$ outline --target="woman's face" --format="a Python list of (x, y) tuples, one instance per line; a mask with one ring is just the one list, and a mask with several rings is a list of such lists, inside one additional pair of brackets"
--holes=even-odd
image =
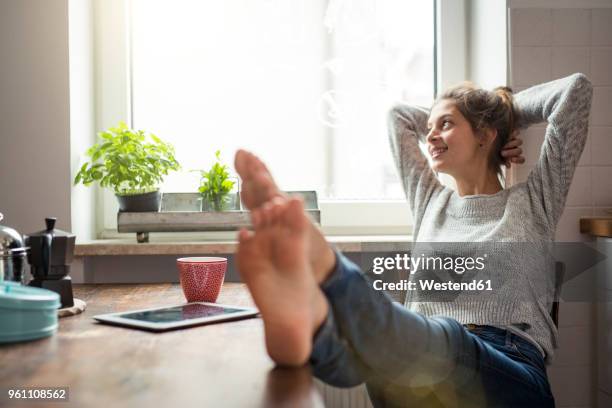
[(486, 166), (486, 156), (484, 147), (480, 146), (481, 141), (475, 135), (470, 124), (456, 107), (452, 100), (441, 100), (432, 107), (428, 123), (427, 147), (432, 160), (432, 167), (434, 171), (448, 174), (452, 176), (462, 176), (469, 168), (480, 168), (483, 160)]

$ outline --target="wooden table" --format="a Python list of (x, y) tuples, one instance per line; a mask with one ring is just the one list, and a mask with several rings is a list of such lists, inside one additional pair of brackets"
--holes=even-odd
[[(124, 407), (264, 407), (282, 406), (295, 407), (323, 406), (322, 400), (308, 369), (275, 369), (265, 350), (262, 319), (257, 318), (158, 333), (98, 324), (92, 319), (93, 315), (151, 307), (181, 304), (185, 302), (180, 286), (175, 284), (114, 285), (74, 285), (75, 296), (87, 302), (87, 310), (81, 315), (61, 318), (58, 332), (52, 337), (30, 342), (0, 346), (0, 391), (12, 387), (69, 387), (69, 403), (31, 403), (17, 402), (12, 406), (101, 407), (109, 408)], [(226, 283), (217, 302), (243, 306), (253, 306), (244, 284)], [(7, 401), (4, 397), (0, 399), (0, 406), (6, 406)]]

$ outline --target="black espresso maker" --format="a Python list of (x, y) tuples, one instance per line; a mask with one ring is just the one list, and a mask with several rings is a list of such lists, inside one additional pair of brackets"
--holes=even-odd
[(28, 260), (33, 278), (29, 285), (54, 291), (60, 295), (61, 308), (72, 307), (74, 303), (71, 279), (68, 275), (70, 271), (70, 264), (73, 259), (76, 236), (67, 232), (55, 229), (56, 218), (45, 218), (46, 229), (26, 236), (26, 246), (29, 247)]

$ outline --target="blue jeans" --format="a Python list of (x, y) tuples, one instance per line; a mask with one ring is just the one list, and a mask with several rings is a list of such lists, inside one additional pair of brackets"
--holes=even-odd
[(505, 330), (489, 326), (462, 325), (453, 319), (441, 317), (429, 318), (409, 310), (392, 300), (385, 294), (375, 290), (357, 266), (338, 253), (335, 269), (322, 286), (331, 307), (326, 320), (315, 335), (312, 354), (310, 360), (315, 376), (329, 384), (341, 387), (351, 387), (365, 382), (372, 401), (375, 407), (398, 406), (411, 406), (420, 407), (441, 406), (554, 407), (554, 400), (550, 390), (543, 358), (537, 348), (528, 341)]

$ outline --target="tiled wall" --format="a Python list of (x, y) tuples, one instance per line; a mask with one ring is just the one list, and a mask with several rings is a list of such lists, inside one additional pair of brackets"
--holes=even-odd
[[(517, 91), (538, 83), (562, 77), (575, 72), (581, 72), (587, 75), (594, 85), (594, 96), (587, 144), (575, 173), (564, 213), (559, 224), (556, 237), (558, 241), (586, 241), (592, 238), (579, 234), (579, 217), (604, 214), (612, 207), (612, 8), (510, 8), (510, 85)], [(549, 375), (558, 406), (596, 406), (597, 394), (596, 361), (609, 356), (596, 356), (595, 348), (593, 305), (584, 303), (563, 303), (560, 310), (560, 345), (555, 362), (549, 370)], [(523, 136), (526, 163), (515, 171), (518, 181), (524, 181), (538, 158), (539, 149), (544, 137), (544, 125), (529, 129)], [(529, 6), (537, 5), (540, 1), (535, 0)], [(552, 4), (549, 0), (541, 4)]]
[[(511, 66), (510, 84), (517, 91), (538, 83), (562, 77), (575, 72), (582, 72), (590, 78), (594, 86), (594, 96), (588, 141), (576, 171), (566, 205), (566, 210), (561, 220), (557, 233), (557, 239), (563, 241), (577, 241), (590, 239), (579, 234), (578, 220), (581, 215), (603, 214), (612, 207), (612, 183), (605, 181), (612, 180), (612, 9), (554, 9), (520, 8), (511, 10), (510, 20), (511, 42), (510, 60)], [(523, 137), (527, 163), (518, 170), (516, 174), (519, 180), (524, 180), (538, 158), (539, 148), (544, 137), (544, 125), (530, 129)]]

